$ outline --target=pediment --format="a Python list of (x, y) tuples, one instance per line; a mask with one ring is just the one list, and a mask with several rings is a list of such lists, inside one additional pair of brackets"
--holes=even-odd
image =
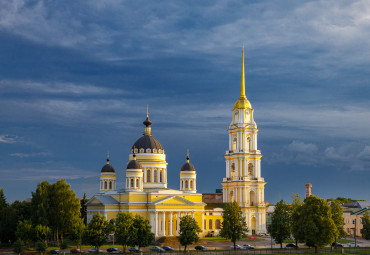
[(177, 196), (168, 196), (166, 197), (161, 199), (153, 203), (154, 204), (157, 206), (162, 205), (192, 205), (196, 204), (184, 198)]

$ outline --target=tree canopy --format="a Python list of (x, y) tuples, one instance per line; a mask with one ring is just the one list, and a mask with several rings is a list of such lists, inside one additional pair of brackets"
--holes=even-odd
[(222, 213), (223, 221), (221, 225), (221, 229), (220, 236), (229, 239), (233, 242), (235, 248), (236, 241), (239, 240), (247, 235), (248, 230), (245, 218), (243, 215), (241, 208), (235, 200), (233, 203), (229, 203), (225, 205), (223, 215)]
[(180, 226), (178, 239), (180, 243), (184, 246), (184, 251), (186, 251), (188, 245), (190, 245), (199, 241), (198, 233), (202, 232), (201, 231), (201, 230), (197, 223), (195, 219), (188, 215), (181, 217), (180, 222)]
[(151, 244), (154, 240), (154, 235), (151, 231), (151, 227), (150, 222), (146, 219), (139, 215), (135, 215), (133, 222), (133, 227), (134, 233), (132, 241), (132, 245), (135, 246), (141, 247), (145, 247)]
[(281, 244), (280, 245), (282, 249), (282, 244), (284, 240), (290, 237), (290, 213), (288, 205), (282, 200), (276, 204), (274, 213), (272, 216), (270, 230), (270, 234), (277, 244)]
[(108, 237), (110, 229), (109, 224), (106, 220), (104, 216), (103, 218), (100, 213), (93, 215), (93, 216), (86, 229), (84, 232), (84, 238), (86, 242), (93, 246), (98, 250), (99, 250), (100, 246), (104, 244), (106, 241)]
[(370, 218), (369, 211), (366, 211), (363, 217), (362, 218), (363, 229), (362, 230), (362, 237), (366, 239), (366, 240), (370, 240)]
[(134, 218), (132, 214), (124, 212), (120, 212), (117, 216), (115, 223), (115, 238), (117, 242), (118, 243), (123, 246), (123, 250), (125, 254), (126, 246), (128, 246), (132, 242), (133, 236), (133, 230)]
[(343, 214), (343, 210), (339, 201), (333, 201), (330, 205), (332, 216), (332, 218), (336, 227), (337, 231), (337, 236), (335, 237), (345, 237), (346, 235), (346, 233), (344, 229), (345, 222), (344, 221)]

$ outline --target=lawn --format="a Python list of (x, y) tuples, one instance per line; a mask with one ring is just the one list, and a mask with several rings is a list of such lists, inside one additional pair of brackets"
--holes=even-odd
[[(225, 239), (225, 238), (218, 236), (214, 236), (216, 237), (206, 237), (202, 238), (202, 240), (213, 241), (230, 241), (229, 239)], [(264, 239), (256, 237), (251, 236), (247, 236), (247, 237), (240, 239), (243, 241), (260, 241), (264, 240)]]

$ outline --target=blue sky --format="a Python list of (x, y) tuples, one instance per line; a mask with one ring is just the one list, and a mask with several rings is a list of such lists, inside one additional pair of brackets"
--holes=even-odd
[(161, 142), (167, 154), (169, 187), (178, 189), (179, 185), (179, 171), (185, 160), (187, 148), (198, 173), (198, 191), (203, 192), (214, 192), (225, 175), (225, 163), (223, 155), (227, 149), (228, 140), (227, 129), (232, 117), (231, 111), (240, 91), (241, 52), (242, 44), (246, 43), (246, 93), (255, 111), (255, 119), (259, 128), (259, 148), (264, 156), (262, 160), (262, 174), (266, 181), (265, 200), (272, 204), (281, 199), (290, 200), (292, 192), (304, 195), (304, 183), (313, 183), (313, 193), (324, 198), (341, 196), (370, 200), (369, 184), (370, 174), (370, 81), (370, 1), (329, 0), (317, 1), (111, 1), (16, 1), (0, 0), (0, 163), (0, 187), (4, 188), (8, 201), (27, 199), (43, 179), (52, 182), (64, 177), (80, 197), (85, 192), (90, 197), (97, 191), (100, 168), (105, 164), (106, 152), (110, 150), (111, 164), (116, 168), (119, 186), (123, 187), (124, 173), (130, 147), (142, 135), (147, 103), (149, 104), (153, 135)]

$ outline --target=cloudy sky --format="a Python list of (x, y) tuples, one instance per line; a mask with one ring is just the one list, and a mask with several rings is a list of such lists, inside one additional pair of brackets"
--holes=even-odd
[(108, 152), (119, 179), (119, 186), (123, 187), (124, 171), (130, 147), (142, 135), (147, 103), (149, 107), (153, 134), (162, 144), (167, 154), (169, 187), (179, 189), (179, 171), (185, 160), (187, 148), (198, 175), (198, 192), (214, 192), (225, 175), (225, 162), (223, 157), (228, 145), (227, 129), (232, 117), (231, 111), (240, 91), (241, 54), (242, 44), (246, 44), (246, 93), (255, 111), (255, 119), (259, 128), (259, 148), (264, 156), (262, 160), (262, 174), (266, 181), (265, 200), (272, 204), (281, 199), (290, 200), (291, 193), (304, 194), (304, 183), (313, 183), (313, 193), (324, 198), (343, 196), (359, 199), (370, 199), (370, 100), (370, 1), (323, 0), (319, 1), (222, 1), (112, 1), (106, 0), (74, 1), (0, 0), (0, 184), (9, 202), (28, 198), (42, 180), (53, 182), (64, 177), (80, 197), (85, 192), (89, 197), (98, 191), (99, 173)]

